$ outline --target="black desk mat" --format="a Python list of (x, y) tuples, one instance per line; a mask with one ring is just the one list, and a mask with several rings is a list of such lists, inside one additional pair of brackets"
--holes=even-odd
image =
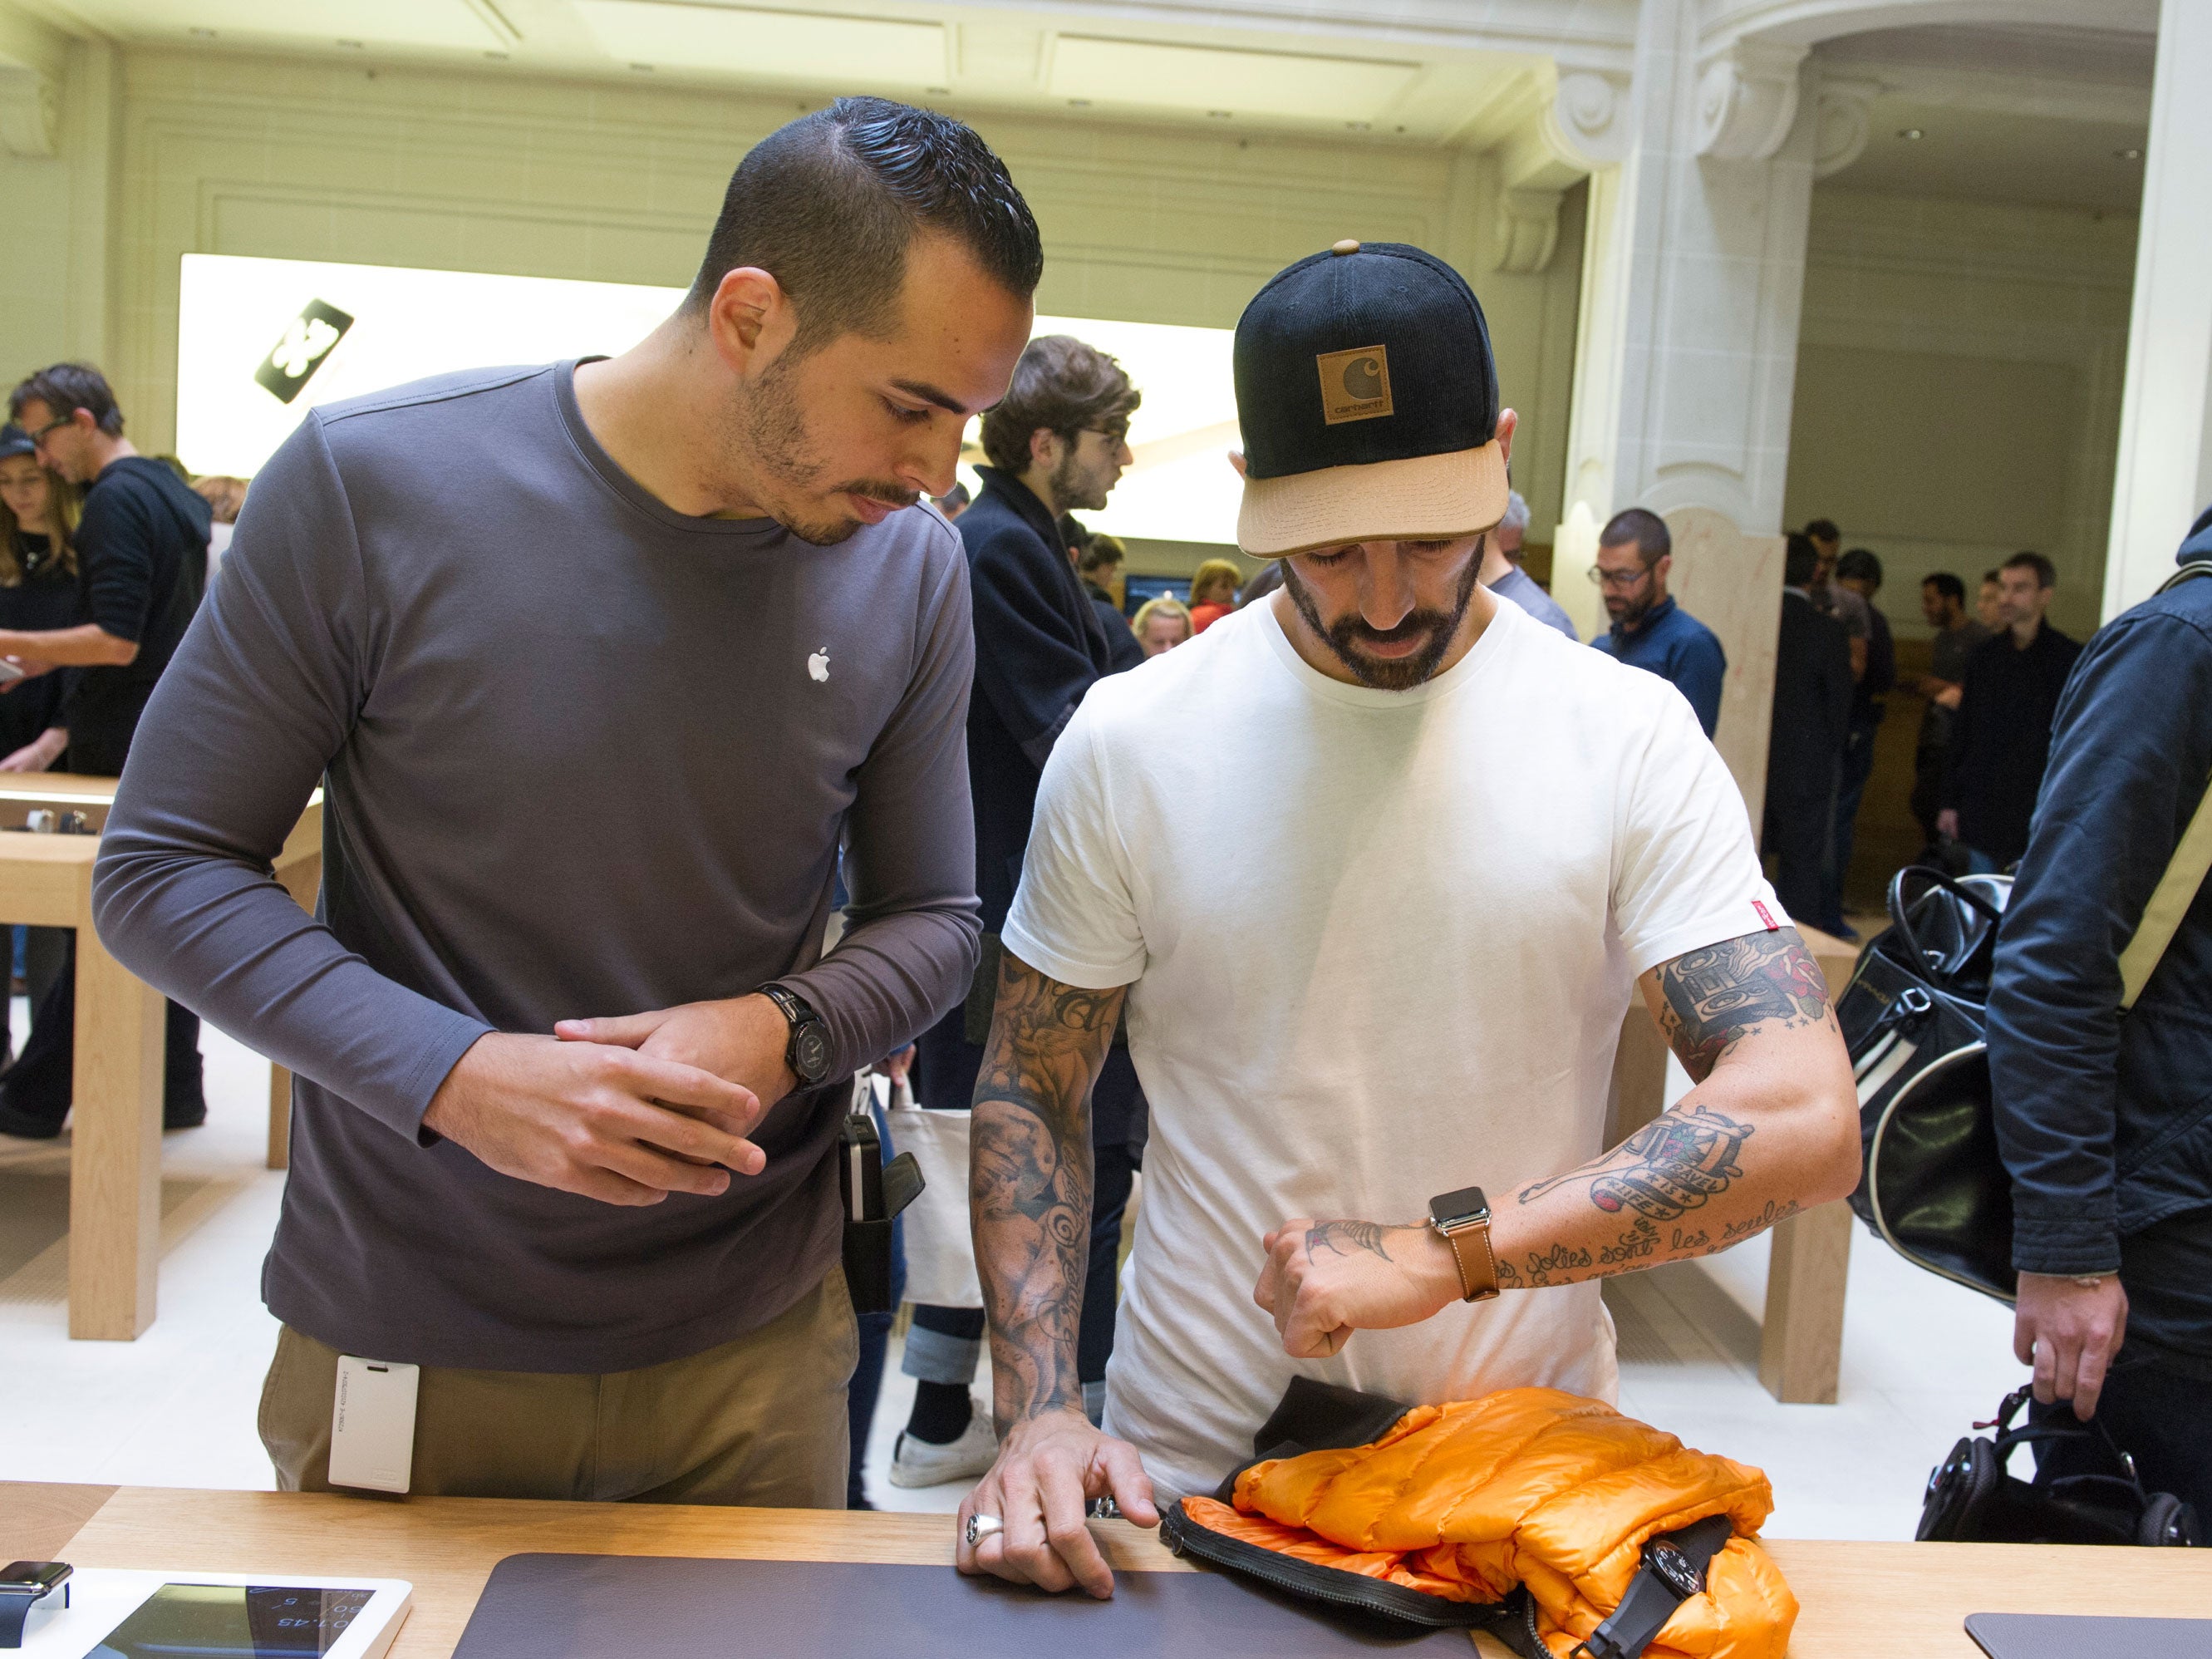
[(1113, 1599), (1102, 1603), (1075, 1591), (1059, 1597), (934, 1566), (533, 1553), (509, 1556), (495, 1566), (454, 1654), (457, 1659), (973, 1659), (1000, 1655), (1062, 1659), (1300, 1659), (1428, 1647), (1419, 1659), (1468, 1659), (1474, 1650), (1466, 1631), (1449, 1630), (1409, 1636), (1316, 1613), (1217, 1572), (1119, 1572)]

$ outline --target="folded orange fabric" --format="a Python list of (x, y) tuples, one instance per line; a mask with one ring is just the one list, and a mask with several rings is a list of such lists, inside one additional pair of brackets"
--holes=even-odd
[(1673, 1436), (1624, 1416), (1604, 1403), (1551, 1389), (1516, 1389), (1471, 1401), (1414, 1407), (1374, 1444), (1258, 1463), (1237, 1478), (1234, 1508), (1209, 1498), (1186, 1498), (1185, 1511), (1201, 1526), (1271, 1551), (1459, 1601), (1496, 1601), (1526, 1583), (1538, 1607), (1540, 1635), (1561, 1659), (1614, 1609), (1638, 1569), (1645, 1540), (1725, 1512), (1736, 1533), (1710, 1564), (1705, 1590), (1679, 1607), (1649, 1653), (1692, 1659), (1783, 1659), (1798, 1607), (1755, 1534), (1773, 1508), (1770, 1483), (1759, 1470), (1684, 1446)]

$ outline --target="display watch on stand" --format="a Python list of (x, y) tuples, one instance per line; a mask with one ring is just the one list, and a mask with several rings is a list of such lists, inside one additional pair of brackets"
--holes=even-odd
[(66, 1582), (73, 1572), (70, 1565), (62, 1562), (17, 1560), (0, 1569), (0, 1649), (19, 1648), (22, 1644), (25, 1625), (33, 1607), (58, 1588), (62, 1594), (61, 1607), (67, 1607), (69, 1595)]
[(763, 994), (769, 998), (786, 1018), (790, 1028), (785, 1055), (786, 1063), (804, 1085), (820, 1084), (829, 1072), (830, 1054), (830, 1033), (826, 1024), (805, 1000), (783, 987), (772, 984), (763, 988)]
[(1482, 1188), (1471, 1187), (1431, 1198), (1430, 1205), (1431, 1224), (1444, 1237), (1454, 1253), (1465, 1301), (1474, 1302), (1495, 1298), (1500, 1291), (1490, 1239), (1491, 1211)]

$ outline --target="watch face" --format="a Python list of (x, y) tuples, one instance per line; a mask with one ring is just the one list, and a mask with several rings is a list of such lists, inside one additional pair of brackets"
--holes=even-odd
[(1487, 1216), (1489, 1205), (1480, 1187), (1470, 1187), (1432, 1198), (1431, 1206), (1431, 1218), (1439, 1224), (1460, 1220)]
[(828, 1060), (828, 1043), (825, 1032), (818, 1024), (809, 1023), (797, 1032), (795, 1037), (795, 1070), (807, 1081), (817, 1081), (826, 1071)]

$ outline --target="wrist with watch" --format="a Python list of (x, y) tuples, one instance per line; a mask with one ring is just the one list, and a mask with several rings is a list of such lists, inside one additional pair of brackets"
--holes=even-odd
[(1430, 1224), (1443, 1236), (1454, 1254), (1464, 1301), (1470, 1303), (1496, 1298), (1500, 1290), (1490, 1237), (1491, 1212), (1485, 1193), (1480, 1187), (1469, 1187), (1433, 1197), (1430, 1202)]
[(763, 987), (761, 993), (781, 1012), (790, 1027), (784, 1056), (785, 1063), (805, 1087), (817, 1085), (826, 1078), (830, 1067), (831, 1045), (830, 1028), (805, 1000), (781, 985), (771, 984)]

